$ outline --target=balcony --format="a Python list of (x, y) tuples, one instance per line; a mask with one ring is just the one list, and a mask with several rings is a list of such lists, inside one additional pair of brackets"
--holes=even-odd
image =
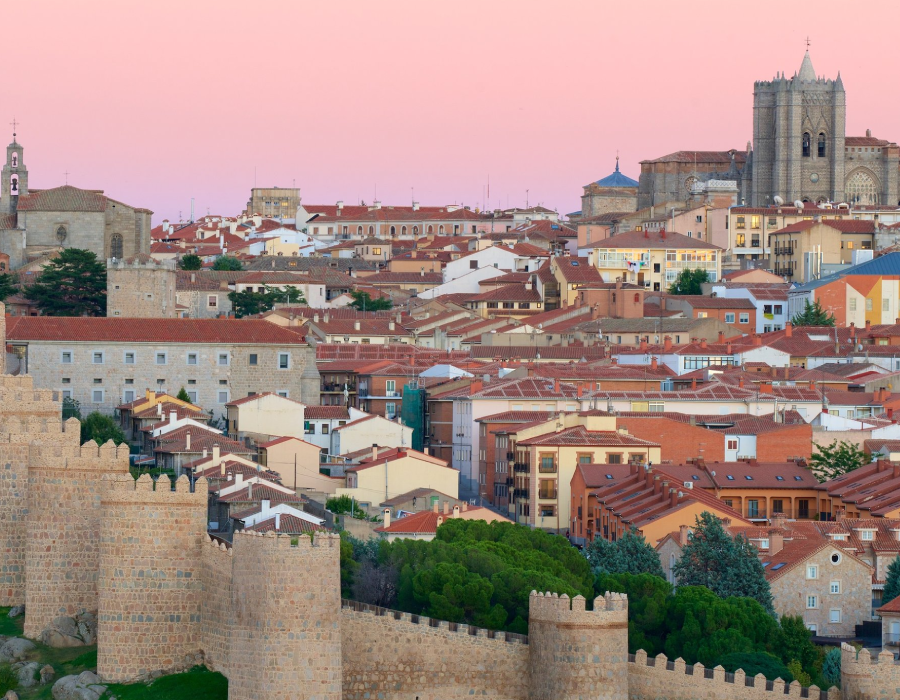
[(793, 277), (793, 268), (789, 266), (782, 266), (776, 265), (774, 269), (774, 274), (780, 276), (789, 277)]
[[(320, 387), (320, 392), (328, 392), (339, 393), (344, 391), (345, 386), (343, 382), (321, 382)], [(347, 389), (351, 394), (356, 392), (356, 383), (347, 382)]]
[(514, 464), (513, 471), (516, 473), (528, 473), (530, 470), (528, 463), (522, 463), (518, 462)]
[(788, 256), (793, 256), (795, 250), (793, 246), (780, 246), (776, 245), (773, 249), (774, 254), (777, 256), (781, 255)]
[(514, 461), (515, 459), (515, 453), (513, 452), (507, 452), (506, 455), (506, 460), (509, 461)]

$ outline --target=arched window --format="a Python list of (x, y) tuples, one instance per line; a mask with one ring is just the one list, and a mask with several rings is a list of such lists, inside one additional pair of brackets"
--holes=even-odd
[(369, 235), (373, 235), (374, 233), (374, 227), (370, 225), (368, 228), (368, 231)]
[(401, 235), (404, 235), (404, 237), (407, 233), (407, 228), (406, 226), (402, 226), (401, 229)]
[(358, 226), (357, 230), (357, 234), (361, 236), (363, 232), (363, 228), (362, 226)]
[(110, 257), (120, 259), (123, 257), (123, 237), (119, 234), (113, 234), (110, 240)]
[(444, 227), (445, 226), (441, 225), (439, 227), (439, 234), (443, 234), (444, 232)]
[(826, 156), (826, 137), (824, 133), (820, 133), (818, 136), (818, 143), (817, 154), (820, 159)]
[(430, 224), (427, 228), (427, 232), (428, 234), (432, 234), (433, 232), (433, 226), (431, 225)]
[(413, 229), (413, 234), (416, 235), (419, 233), (419, 229), (418, 226), (414, 226)]
[(395, 236), (396, 234), (396, 230), (395, 226), (391, 226), (390, 229), (390, 234), (391, 236)]
[(857, 170), (850, 175), (847, 179), (845, 189), (845, 193), (848, 199), (851, 204), (865, 205), (873, 205), (878, 204), (879, 187), (873, 176), (864, 170)]
[(802, 157), (810, 157), (811, 139), (810, 134), (807, 132), (805, 132), (802, 137)]
[(63, 244), (67, 236), (67, 231), (65, 226), (60, 225), (57, 229), (56, 236), (61, 246)]

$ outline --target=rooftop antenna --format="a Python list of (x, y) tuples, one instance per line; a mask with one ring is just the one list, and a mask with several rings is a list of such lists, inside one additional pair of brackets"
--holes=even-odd
[(411, 201), (414, 205), (415, 202), (414, 187), (411, 187)]
[(67, 170), (64, 174), (65, 178), (65, 183), (67, 186), (68, 182), (68, 177), (71, 173)]
[(529, 208), (529, 191), (530, 190), (526, 189), (526, 209)]
[(806, 43), (807, 50), (808, 50), (811, 44), (811, 42), (808, 36), (807, 36), (806, 40), (805, 44)]

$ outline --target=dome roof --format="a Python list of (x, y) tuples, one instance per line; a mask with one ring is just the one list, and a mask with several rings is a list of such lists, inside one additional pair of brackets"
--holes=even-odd
[(636, 180), (631, 179), (620, 172), (618, 159), (617, 157), (615, 171), (606, 177), (599, 180), (594, 183), (601, 187), (616, 187), (637, 188), (639, 184)]

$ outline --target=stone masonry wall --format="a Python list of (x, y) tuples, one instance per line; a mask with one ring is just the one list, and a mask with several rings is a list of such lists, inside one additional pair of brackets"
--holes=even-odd
[(900, 695), (900, 664), (895, 663), (893, 653), (889, 651), (883, 651), (876, 657), (872, 657), (868, 651), (861, 650), (858, 654), (854, 648), (846, 644), (842, 644), (842, 658), (841, 671), (843, 700), (896, 700)]
[(340, 573), (339, 569), (340, 537), (332, 534), (293, 537), (240, 532), (234, 535), (234, 578), (232, 603), (234, 622), (232, 630), (229, 669), (229, 700), (341, 700), (342, 686), (341, 654)]
[(29, 459), (26, 570), (27, 577), (25, 635), (36, 639), (57, 616), (70, 617), (84, 610), (94, 613), (98, 607), (97, 578), (100, 564), (99, 543), (101, 528), (100, 497), (104, 474), (128, 475), (128, 445), (117, 447), (111, 440), (101, 447), (92, 441), (80, 446), (80, 424), (75, 418), (65, 423), (65, 444), (32, 445)]
[(599, 700), (629, 700), (627, 656), (627, 598), (624, 594), (610, 593), (595, 599), (593, 611), (585, 611), (586, 600), (580, 595), (571, 600), (565, 595), (532, 593), (529, 606), (530, 696), (532, 700), (573, 700), (590, 697)]
[(204, 652), (206, 666), (229, 676), (228, 670), (231, 630), (233, 622), (233, 575), (234, 567), (233, 548), (224, 543), (206, 536), (207, 541), (202, 548), (201, 571), (204, 590), (201, 605), (201, 646)]
[(471, 628), (477, 633), (471, 635), (469, 625), (461, 625), (453, 632), (449, 623), (392, 611), (362, 612), (344, 607), (341, 618), (343, 663), (343, 700), (393, 700), (398, 699), (440, 700), (475, 696), (514, 700), (527, 700), (529, 683), (529, 645), (516, 641), (506, 642), (502, 632), (495, 638), (489, 638), (487, 630)]
[(830, 689), (826, 695), (812, 685), (804, 696), (799, 682), (795, 681), (788, 685), (780, 680), (768, 683), (762, 674), (749, 678), (741, 669), (730, 675), (720, 665), (714, 669), (705, 669), (702, 664), (688, 665), (680, 658), (671, 663), (663, 653), (649, 659), (645, 651), (639, 649), (633, 663), (628, 663), (629, 696), (631, 700), (722, 700), (779, 700), (786, 697), (793, 698), (807, 697), (813, 700), (841, 700), (841, 691), (837, 688)]
[(200, 648), (200, 621), (202, 589), (200, 570), (201, 551), (205, 537), (205, 516), (208, 491), (205, 478), (197, 480), (194, 492), (186, 475), (178, 478), (173, 492), (169, 478), (161, 475), (155, 484), (146, 473), (135, 482), (130, 476), (109, 477), (102, 498), (98, 631), (98, 674), (106, 680), (115, 682), (137, 679), (159, 670), (170, 671), (195, 665)]

